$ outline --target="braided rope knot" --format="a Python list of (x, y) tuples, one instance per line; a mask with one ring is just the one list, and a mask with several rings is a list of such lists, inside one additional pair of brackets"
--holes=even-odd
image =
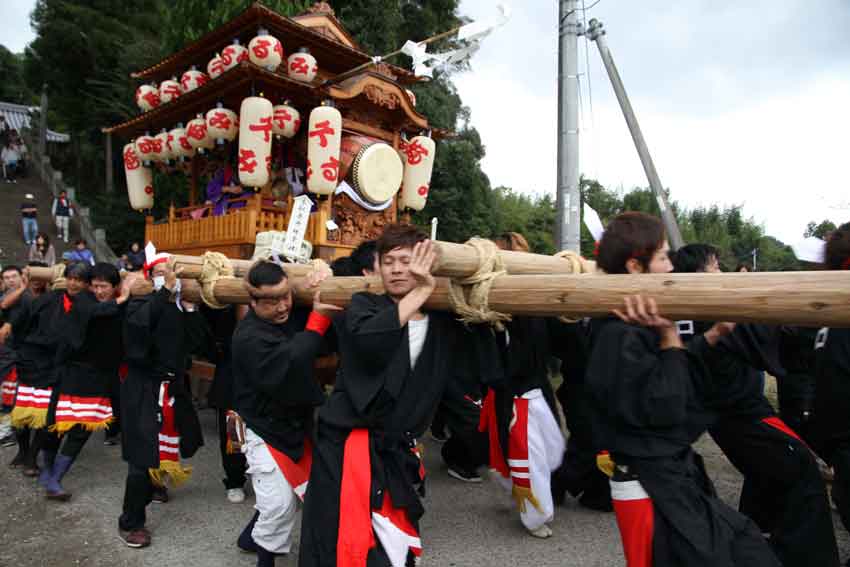
[(468, 277), (450, 280), (449, 291), (449, 298), (453, 309), (464, 324), (477, 323), (489, 323), (494, 326), (500, 331), (504, 329), (504, 323), (511, 320), (511, 315), (492, 310), (489, 306), (489, 294), (495, 279), (507, 273), (497, 247), (491, 240), (474, 237), (465, 242), (476, 250), (479, 262), (476, 271)]
[(208, 251), (203, 254), (202, 258), (203, 262), (201, 272), (197, 282), (200, 284), (200, 294), (202, 299), (206, 305), (214, 309), (224, 309), (228, 305), (220, 303), (216, 300), (214, 291), (216, 282), (223, 277), (230, 277), (234, 276), (234, 269), (228, 258), (223, 254), (218, 252)]

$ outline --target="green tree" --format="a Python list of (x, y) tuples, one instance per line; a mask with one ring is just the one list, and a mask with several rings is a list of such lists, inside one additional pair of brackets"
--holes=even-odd
[(26, 105), (37, 104), (37, 98), (33, 93), (24, 80), (23, 71), (23, 54), (16, 54), (11, 52), (4, 46), (0, 44), (0, 77), (2, 77), (2, 81), (0, 81), (0, 101)]
[(815, 223), (814, 221), (809, 222), (804, 233), (804, 237), (815, 237), (823, 239), (831, 232), (837, 230), (837, 226), (830, 220), (824, 220), (819, 223)]

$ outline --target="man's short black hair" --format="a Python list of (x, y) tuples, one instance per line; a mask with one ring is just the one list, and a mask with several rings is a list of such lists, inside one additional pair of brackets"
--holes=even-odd
[(11, 271), (16, 271), (20, 276), (22, 273), (22, 271), (18, 266), (14, 265), (8, 265), (4, 267), (3, 268), (1, 272), (0, 270), (0, 276), (4, 275), (6, 272)]
[(708, 244), (697, 243), (686, 245), (676, 251), (671, 257), (675, 272), (688, 273), (704, 272), (711, 259), (715, 258), (719, 260), (720, 254), (717, 248)]
[(254, 264), (249, 271), (247, 275), (247, 281), (250, 286), (257, 289), (263, 286), (278, 286), (287, 276), (285, 270), (279, 264), (269, 261), (262, 260)]
[(117, 287), (121, 283), (120, 273), (114, 265), (106, 262), (98, 262), (90, 269), (90, 280), (101, 280), (110, 283), (113, 287)]
[(66, 268), (64, 273), (65, 279), (78, 279), (87, 283), (91, 283), (91, 266), (84, 262), (71, 262)]
[(342, 257), (333, 261), (330, 266), (332, 272), (334, 276), (340, 277), (359, 276), (363, 274), (360, 272), (351, 257)]
[(363, 269), (373, 273), (377, 251), (377, 241), (372, 240), (362, 242), (350, 255), (353, 267), (356, 271), (354, 275), (359, 276), (363, 275)]

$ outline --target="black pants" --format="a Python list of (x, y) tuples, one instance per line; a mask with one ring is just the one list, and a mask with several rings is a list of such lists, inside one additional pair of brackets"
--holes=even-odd
[(76, 425), (65, 433), (62, 437), (62, 446), (59, 454), (75, 459), (79, 454), (91, 435), (90, 431), (79, 425)]
[(222, 466), (226, 475), (223, 481), (226, 489), (242, 488), (247, 480), (245, 474), (247, 467), (245, 455), (240, 452), (229, 454), (227, 450), (226, 409), (217, 409), (217, 422), (219, 437), (219, 444)]
[(120, 379), (118, 375), (116, 375), (110, 384), (110, 398), (112, 407), (112, 411), (114, 419), (108, 426), (106, 432), (106, 436), (107, 438), (119, 436), (121, 431), (120, 414)]
[(832, 487), (832, 496), (845, 529), (850, 530), (850, 443), (842, 443), (833, 450), (828, 456), (828, 462), (834, 467), (835, 475)]
[(441, 456), (448, 467), (457, 467), (465, 471), (473, 471), (479, 467), (487, 464), (489, 449), (487, 433), (479, 432), (480, 408), (472, 397), (453, 390), (449, 387), (439, 405), (437, 414), (439, 418), (438, 425), (448, 428), (451, 433), (450, 438), (442, 445)]
[(740, 511), (754, 520), (762, 531), (771, 534), (770, 544), (785, 567), (801, 567), (812, 565), (831, 567), (838, 565), (838, 556), (830, 509), (823, 480), (813, 453), (803, 442), (769, 424), (755, 418), (735, 418), (723, 417), (709, 432), (732, 463), (745, 476), (740, 503)]
[(119, 519), (119, 529), (128, 531), (144, 528), (146, 521), (146, 506), (152, 501), (153, 485), (147, 469), (138, 467), (128, 462), (128, 474), (126, 480), (122, 514)]

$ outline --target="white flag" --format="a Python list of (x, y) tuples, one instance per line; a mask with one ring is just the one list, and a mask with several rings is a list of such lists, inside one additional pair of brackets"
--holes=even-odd
[(584, 222), (592, 236), (596, 242), (600, 241), (604, 232), (604, 227), (597, 212), (586, 203), (583, 204), (583, 212)]

